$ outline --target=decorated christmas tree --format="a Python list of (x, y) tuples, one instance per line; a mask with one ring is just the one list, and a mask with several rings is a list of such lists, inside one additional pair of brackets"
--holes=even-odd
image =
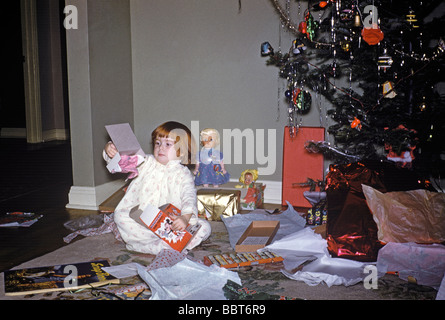
[(346, 163), (370, 159), (379, 159), (383, 161), (392, 161), (398, 165), (416, 170), (426, 178), (443, 178), (445, 174), (445, 107), (444, 90), (440, 83), (445, 81), (443, 27), (445, 10), (438, 11), (442, 1), (392, 1), (364, 0), (308, 1), (303, 20), (297, 21), (290, 14), (289, 6), (301, 1), (290, 0), (286, 1), (271, 0), (284, 27), (296, 37), (286, 52), (275, 51), (268, 41), (261, 44), (261, 54), (267, 58), (267, 64), (279, 67), (279, 76), (286, 79), (287, 85), (283, 98), (288, 102), (288, 119), (292, 134), (298, 134), (298, 117), (303, 117), (310, 110), (314, 94), (323, 96), (333, 105), (325, 111), (332, 121), (326, 132), (334, 138), (333, 144), (326, 141), (308, 141), (306, 148), (313, 152), (322, 152), (335, 163)]

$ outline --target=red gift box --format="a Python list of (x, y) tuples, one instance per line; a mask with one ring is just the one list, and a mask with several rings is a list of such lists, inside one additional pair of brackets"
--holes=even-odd
[(323, 170), (324, 166), (323, 161), (324, 159), (322, 153), (314, 153), (310, 152), (305, 149), (305, 143), (310, 140), (317, 141), (324, 141), (324, 135), (325, 129), (321, 127), (300, 127), (297, 132), (292, 138), (290, 135), (288, 126), (286, 126), (284, 132), (283, 156), (282, 179), (282, 204), (287, 205), (286, 201), (296, 207), (311, 208), (312, 206), (302, 193), (305, 191), (309, 191), (309, 187), (298, 186), (299, 183), (305, 183), (308, 178), (315, 180), (323, 180)]

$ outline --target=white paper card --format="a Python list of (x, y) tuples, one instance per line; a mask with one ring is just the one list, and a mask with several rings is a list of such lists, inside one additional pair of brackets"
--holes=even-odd
[(142, 156), (146, 156), (145, 155), (129, 123), (123, 123), (119, 124), (108, 125), (105, 127), (113, 143), (116, 147), (118, 151), (121, 155), (131, 155), (138, 154)]

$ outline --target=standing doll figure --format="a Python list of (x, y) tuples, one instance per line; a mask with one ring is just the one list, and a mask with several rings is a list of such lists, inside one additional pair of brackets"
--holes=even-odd
[(219, 146), (219, 134), (217, 130), (209, 128), (201, 131), (200, 136), (201, 143), (203, 147), (197, 155), (197, 159), (196, 168), (194, 172), (195, 176), (195, 185), (199, 186), (200, 184), (207, 188), (211, 183), (215, 188), (228, 182), (230, 178), (230, 174), (225, 169), (223, 159), (223, 154), (215, 147)]

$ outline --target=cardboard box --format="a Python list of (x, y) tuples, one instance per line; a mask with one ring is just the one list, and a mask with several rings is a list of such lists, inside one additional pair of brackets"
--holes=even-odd
[(315, 234), (316, 233), (321, 235), (323, 239), (326, 239), (326, 233), (327, 227), (326, 229), (327, 225), (326, 224), (322, 224), (322, 225), (317, 226), (313, 228)]
[(272, 220), (273, 221), (252, 221), (250, 225), (242, 235), (238, 241), (235, 246), (235, 252), (252, 252), (257, 250), (263, 248), (271, 243), (279, 228), (281, 222)]

